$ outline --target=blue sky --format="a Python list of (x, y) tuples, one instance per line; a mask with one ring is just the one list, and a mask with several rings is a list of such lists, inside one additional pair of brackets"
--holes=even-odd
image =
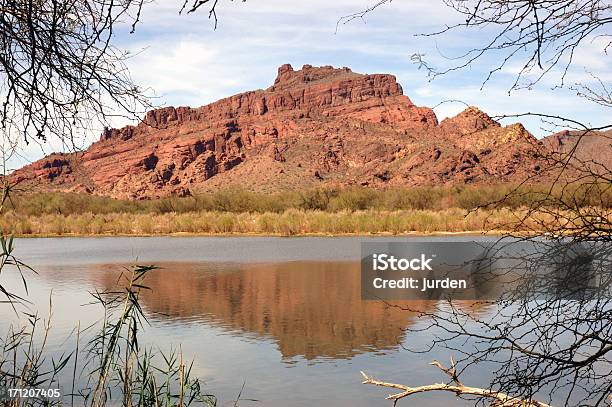
[[(481, 90), (482, 80), (495, 62), (495, 56), (490, 56), (463, 70), (429, 81), (426, 74), (411, 61), (411, 54), (420, 53), (436, 67), (450, 63), (447, 58), (459, 55), (468, 48), (487, 40), (487, 31), (454, 34), (435, 38), (416, 35), (434, 31), (457, 20), (458, 16), (439, 1), (396, 0), (367, 15), (364, 21), (357, 20), (336, 29), (338, 18), (370, 6), (374, 0), (320, 0), (298, 1), (275, 0), (221, 1), (218, 9), (219, 23), (216, 31), (206, 9), (187, 15), (178, 15), (180, 2), (173, 0), (159, 0), (145, 6), (136, 33), (130, 35), (127, 29), (119, 30), (115, 44), (134, 54), (127, 62), (135, 82), (154, 91), (157, 105), (178, 105), (200, 106), (239, 92), (271, 86), (278, 66), (289, 62), (297, 69), (304, 64), (346, 66), (359, 73), (390, 73), (396, 75), (406, 94), (418, 105), (435, 106), (444, 100), (457, 99), (480, 108), (492, 115), (534, 112), (563, 115), (594, 124), (601, 124), (610, 115), (605, 109), (577, 97), (571, 90), (553, 89), (558, 83), (558, 76), (553, 74), (533, 89), (507, 93), (514, 80), (518, 63), (512, 63), (497, 75)], [(608, 84), (612, 79), (612, 66), (609, 55), (603, 54), (604, 40), (593, 37), (587, 40), (576, 56), (566, 83), (588, 80), (587, 70), (596, 73)], [(15, 160), (16, 165), (40, 158), (45, 154), (62, 149), (61, 143), (53, 140), (42, 146), (33, 145), (26, 148), (23, 156)], [(552, 126), (535, 119), (524, 118), (520, 120), (538, 138), (548, 133)], [(456, 114), (466, 106), (460, 103), (445, 103), (434, 109), (440, 119)], [(78, 141), (79, 147), (85, 147), (99, 136), (98, 130)], [(128, 123), (117, 120), (116, 126)], [(506, 124), (518, 120), (506, 120)]]

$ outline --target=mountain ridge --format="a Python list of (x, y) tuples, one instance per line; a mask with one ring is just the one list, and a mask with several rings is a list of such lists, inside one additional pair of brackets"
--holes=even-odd
[(550, 147), (539, 141), (520, 124), (503, 126), (476, 107), (469, 107), (456, 116), (439, 122), (432, 109), (414, 105), (394, 76), (387, 74), (358, 74), (347, 68), (303, 66), (299, 71), (287, 64), (279, 67), (276, 79), (269, 88), (240, 93), (197, 108), (185, 107), (165, 107), (147, 112), (141, 123), (119, 129), (104, 129), (99, 140), (83, 152), (53, 154), (11, 173), (12, 180), (39, 190), (76, 191), (129, 199), (143, 199), (171, 195), (183, 196), (236, 186), (260, 192), (315, 187), (324, 185), (386, 187), (412, 185), (447, 185), (451, 184), (517, 182), (542, 172), (542, 163), (538, 156)]

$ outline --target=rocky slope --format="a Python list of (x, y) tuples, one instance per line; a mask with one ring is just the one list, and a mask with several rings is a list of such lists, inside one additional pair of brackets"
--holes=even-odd
[(612, 169), (612, 130), (605, 132), (590, 132), (586, 133), (577, 131), (568, 131), (566, 130), (547, 137), (543, 139), (543, 143), (550, 151), (558, 153), (558, 160), (567, 159), (568, 155), (572, 155), (574, 166), (589, 169), (599, 174), (609, 174)]
[(119, 129), (106, 129), (99, 140), (85, 151), (71, 154), (53, 154), (11, 174), (13, 181), (45, 190), (80, 191), (120, 198), (151, 198), (171, 194), (184, 195), (236, 186), (261, 192), (328, 185), (381, 187), (409, 185), (517, 182), (541, 172), (543, 167), (537, 155), (547, 147), (537, 140), (519, 123), (504, 127), (476, 108), (471, 106), (455, 117), (439, 122), (432, 109), (413, 105), (393, 76), (384, 74), (362, 75), (345, 68), (303, 66), (302, 70), (295, 70), (289, 65), (282, 65), (273, 85), (267, 89), (242, 93), (199, 108), (168, 107), (148, 112), (140, 124)]

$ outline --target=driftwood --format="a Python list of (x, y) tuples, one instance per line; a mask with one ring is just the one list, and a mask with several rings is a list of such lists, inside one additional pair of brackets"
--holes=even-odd
[(480, 388), (466, 386), (459, 380), (454, 361), (451, 358), (451, 365), (448, 369), (435, 360), (430, 364), (439, 368), (452, 379), (450, 383), (437, 383), (423, 386), (411, 387), (401, 384), (389, 383), (375, 379), (367, 375), (362, 371), (361, 373), (364, 379), (363, 384), (369, 384), (377, 386), (392, 388), (400, 390), (399, 393), (389, 395), (386, 399), (393, 401), (394, 407), (400, 399), (417, 393), (434, 392), (440, 391), (453, 393), (458, 396), (463, 395), (467, 395), (490, 399), (492, 406), (501, 407), (553, 407), (548, 404), (533, 400), (528, 400), (511, 396), (504, 393), (494, 391)]

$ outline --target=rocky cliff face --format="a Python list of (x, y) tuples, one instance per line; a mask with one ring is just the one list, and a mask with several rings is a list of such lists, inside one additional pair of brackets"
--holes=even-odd
[(283, 64), (273, 85), (267, 89), (242, 93), (199, 108), (168, 107), (148, 112), (140, 124), (119, 129), (105, 129), (99, 141), (83, 152), (68, 154), (54, 154), (14, 172), (13, 180), (48, 190), (81, 191), (120, 198), (150, 198), (172, 194), (182, 195), (237, 186), (261, 192), (328, 185), (357, 185), (377, 187), (408, 185), (511, 182), (541, 172), (541, 165), (536, 157), (543, 146), (519, 124), (503, 127), (477, 108), (470, 107), (457, 116), (439, 123), (432, 109), (414, 105), (391, 74), (362, 75), (352, 72), (349, 68), (317, 67), (306, 65), (299, 71)]

